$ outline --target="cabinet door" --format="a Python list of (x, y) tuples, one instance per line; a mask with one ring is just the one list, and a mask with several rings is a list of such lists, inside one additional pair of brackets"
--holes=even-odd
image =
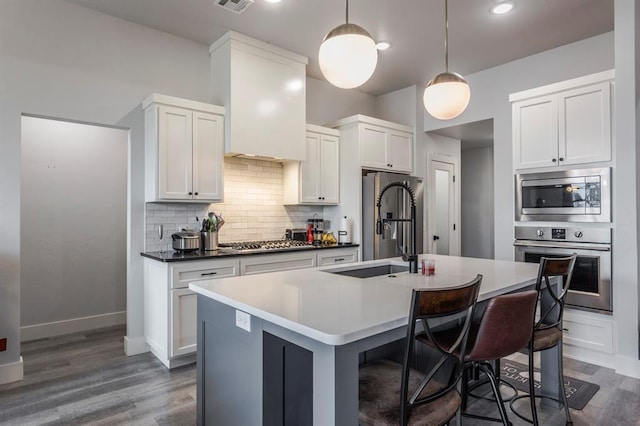
[(387, 134), (386, 129), (366, 124), (362, 124), (359, 129), (360, 147), (360, 156), (361, 166), (366, 168), (381, 169), (385, 170), (389, 169), (386, 157), (386, 140)]
[(610, 96), (610, 82), (599, 84), (559, 93), (559, 146), (560, 164), (575, 164), (611, 160), (611, 119)]
[(557, 99), (556, 95), (536, 98), (514, 103), (512, 107), (513, 119), (514, 167), (518, 169), (554, 166), (558, 166), (558, 126)]
[(321, 162), (320, 153), (321, 135), (317, 133), (307, 132), (306, 137), (306, 152), (305, 161), (300, 164), (300, 201), (303, 203), (322, 203), (321, 199), (320, 166)]
[(169, 357), (171, 358), (196, 352), (197, 316), (197, 298), (196, 293), (188, 289), (179, 289), (177, 290), (171, 290), (171, 311), (170, 316), (171, 320), (170, 339), (170, 352)]
[(392, 171), (399, 172), (404, 172), (411, 173), (413, 168), (413, 135), (402, 132), (393, 131), (389, 131), (387, 136), (386, 157)]
[(192, 113), (184, 109), (166, 106), (159, 106), (158, 115), (159, 124), (158, 147), (159, 162), (158, 177), (158, 195), (160, 199), (191, 199), (192, 185)]
[(223, 189), (224, 121), (222, 116), (203, 112), (193, 112), (193, 200), (219, 201), (223, 199)]
[(321, 139), (320, 152), (320, 169), (319, 176), (322, 201), (323, 204), (339, 204), (339, 138), (334, 136), (323, 135)]

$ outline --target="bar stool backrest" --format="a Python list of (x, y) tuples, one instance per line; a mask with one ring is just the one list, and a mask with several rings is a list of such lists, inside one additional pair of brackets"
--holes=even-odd
[[(409, 410), (414, 406), (430, 402), (441, 397), (455, 387), (462, 374), (467, 336), (470, 326), (482, 279), (482, 275), (478, 275), (471, 281), (462, 285), (446, 289), (413, 289), (402, 370), (401, 395), (401, 414), (402, 424), (406, 424)], [(424, 327), (424, 332), (440, 357), (417, 389), (410, 396), (408, 387), (410, 366), (413, 355), (413, 348), (418, 322)], [(435, 338), (433, 328), (437, 325), (432, 323), (434, 319), (456, 318), (462, 316), (458, 334), (453, 345), (440, 342)], [(445, 388), (423, 395), (423, 391), (429, 382), (443, 366), (449, 366), (453, 363), (453, 371)]]
[[(534, 327), (534, 330), (542, 330), (561, 326), (566, 296), (571, 282), (574, 267), (577, 255), (575, 253), (569, 257), (553, 258), (542, 257), (540, 263), (536, 285), (536, 290), (538, 293), (538, 304), (540, 304), (540, 298), (547, 294), (550, 298), (550, 303), (544, 312), (540, 312), (540, 316)], [(556, 285), (551, 285), (550, 278), (562, 277), (563, 283), (559, 291), (556, 290)]]

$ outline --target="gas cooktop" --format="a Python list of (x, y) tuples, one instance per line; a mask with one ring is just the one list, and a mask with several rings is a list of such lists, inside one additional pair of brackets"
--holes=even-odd
[(290, 240), (265, 240), (263, 241), (233, 242), (225, 243), (220, 243), (219, 247), (243, 252), (254, 251), (258, 252), (261, 251), (273, 251), (290, 249), (294, 248), (296, 249), (313, 248), (313, 246), (304, 241)]

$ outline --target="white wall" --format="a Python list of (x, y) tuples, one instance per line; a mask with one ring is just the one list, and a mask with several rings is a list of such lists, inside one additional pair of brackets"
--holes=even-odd
[[(638, 105), (640, 85), (640, 50), (638, 38), (640, 31), (640, 6), (637, 0), (615, 0), (615, 65), (616, 73), (614, 103), (614, 127), (616, 148), (614, 152), (615, 167), (612, 179), (613, 183), (613, 259), (612, 270), (614, 317), (616, 323), (614, 339), (617, 343), (618, 357), (616, 361), (616, 371), (640, 377), (639, 349), (639, 288), (638, 235), (640, 228), (638, 213), (638, 204), (640, 197), (639, 173), (637, 169), (640, 153), (637, 149), (638, 137)], [(629, 201), (635, 193), (635, 202)]]
[[(18, 378), (16, 371), (20, 357), (20, 166), (21, 114), (25, 113), (94, 123), (115, 124), (136, 107), (149, 93), (158, 92), (205, 102), (210, 96), (208, 47), (59, 0), (42, 1), (32, 0), (5, 0), (0, 3), (0, 138), (0, 228), (4, 243), (0, 248), (0, 337), (8, 337), (7, 351), (0, 353), (0, 382)], [(139, 254), (131, 253), (131, 261), (139, 261)], [(132, 284), (142, 286), (142, 275)], [(142, 322), (135, 334), (142, 336)]]
[(24, 116), (22, 120), (21, 231), (21, 306), (22, 341), (29, 340), (125, 322), (126, 296), (126, 245), (127, 165), (128, 131), (119, 129)]
[(493, 159), (494, 155), (492, 146), (461, 150), (461, 168), (463, 172), (460, 180), (461, 198), (461, 255), (465, 257), (494, 258), (494, 204)]
[(347, 90), (338, 88), (325, 81), (307, 77), (306, 82), (306, 92), (307, 99), (306, 103), (307, 119), (307, 123), (311, 124), (322, 125), (356, 114), (362, 114), (375, 117), (375, 97), (355, 90)]

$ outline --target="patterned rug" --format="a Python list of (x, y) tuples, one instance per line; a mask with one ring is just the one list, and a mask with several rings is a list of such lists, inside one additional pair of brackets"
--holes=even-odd
[[(578, 410), (582, 410), (599, 389), (599, 385), (594, 384), (566, 376), (564, 376), (566, 394), (569, 407)], [(528, 367), (522, 364), (506, 360), (501, 360), (501, 378), (507, 382), (513, 385), (520, 391), (528, 392), (529, 388)], [(534, 370), (534, 384), (536, 390), (540, 389), (540, 374), (538, 369)]]

